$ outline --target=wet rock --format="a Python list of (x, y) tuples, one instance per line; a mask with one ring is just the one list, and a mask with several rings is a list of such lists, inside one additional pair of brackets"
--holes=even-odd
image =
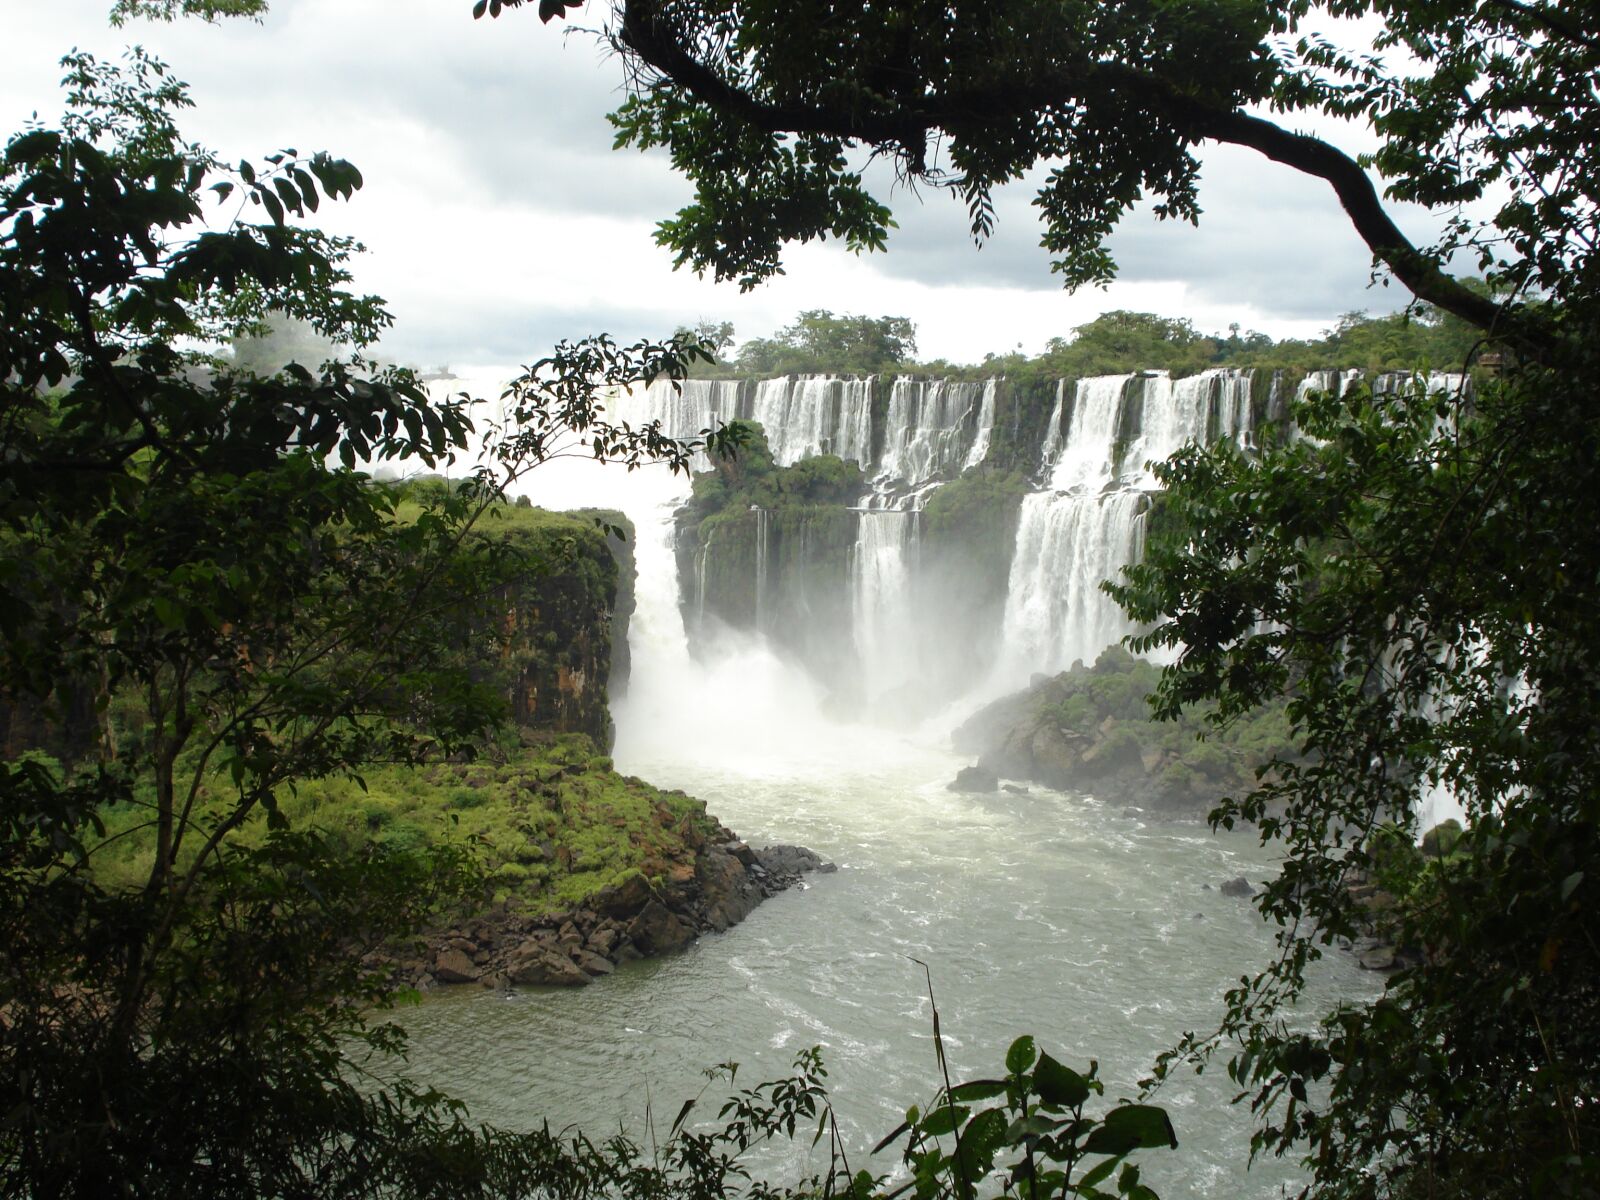
[(1006, 783), (1002, 785), (1002, 790), (1010, 794), (1021, 796), (1026, 796), (1031, 794), (1030, 789), (1025, 786), (1011, 783)]
[(1254, 895), (1254, 889), (1245, 877), (1239, 876), (1222, 884), (1220, 888), (1221, 894), (1225, 896), (1240, 898), (1247, 898)]
[(1387, 972), (1396, 969), (1397, 965), (1396, 955), (1393, 949), (1388, 947), (1379, 947), (1366, 951), (1358, 956), (1358, 963), (1361, 968), (1366, 970)]
[(656, 955), (670, 953), (682, 949), (693, 941), (696, 932), (657, 900), (651, 900), (629, 926), (628, 937), (645, 955)]
[(584, 972), (592, 977), (596, 977), (612, 973), (615, 968), (613, 963), (605, 957), (586, 951), (578, 951), (573, 958), (574, 965)]
[(655, 897), (648, 881), (641, 875), (634, 875), (622, 882), (599, 893), (590, 904), (601, 917), (615, 920), (625, 920), (638, 914)]
[[(711, 929), (718, 932), (724, 931), (745, 918), (765, 898), (762, 889), (752, 878), (746, 864), (726, 847), (706, 848), (697, 858), (695, 877), (699, 884), (704, 918)], [(755, 853), (741, 843), (736, 843), (748, 852), (753, 862)]]
[(829, 873), (837, 870), (836, 865), (823, 859), (814, 852), (804, 847), (782, 844), (776, 844), (758, 850), (759, 861), (769, 874), (776, 879), (791, 882), (808, 872)]
[(757, 865), (758, 861), (756, 854), (743, 840), (731, 840), (719, 848), (732, 856), (745, 867), (751, 867)]
[(947, 786), (947, 790), (958, 792), (977, 793), (989, 793), (998, 790), (999, 780), (994, 771), (981, 765), (973, 765), (961, 769), (951, 783)]
[(515, 984), (533, 986), (579, 986), (589, 983), (590, 976), (575, 963), (563, 955), (540, 945), (531, 954), (515, 958), (510, 965), (509, 978)]

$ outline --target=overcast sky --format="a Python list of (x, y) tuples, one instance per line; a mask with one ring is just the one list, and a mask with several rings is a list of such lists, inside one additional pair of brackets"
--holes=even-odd
[[(1109, 290), (1066, 294), (1051, 275), (1025, 186), (999, 196), (1000, 230), (981, 251), (970, 244), (961, 207), (944, 195), (881, 192), (901, 222), (887, 253), (858, 258), (830, 244), (788, 250), (786, 276), (749, 294), (672, 270), (670, 254), (653, 244), (652, 228), (691, 195), (662, 156), (612, 150), (606, 115), (620, 100), (621, 69), (589, 38), (540, 24), (531, 8), (474, 23), (469, 0), (274, 0), (266, 22), (107, 25), (108, 0), (0, 0), (5, 49), (0, 72), (0, 128), (10, 133), (35, 111), (47, 118), (60, 107), (59, 58), (74, 47), (107, 56), (142, 43), (190, 83), (196, 106), (182, 123), (186, 134), (233, 160), (285, 147), (328, 151), (356, 162), (367, 184), (351, 203), (322, 207), (321, 226), (358, 236), (369, 249), (356, 268), (358, 286), (386, 297), (398, 321), (382, 350), (412, 366), (461, 368), (530, 362), (559, 340), (606, 330), (621, 338), (663, 335), (699, 320), (732, 321), (740, 338), (769, 335), (805, 308), (912, 318), (922, 357), (967, 362), (1020, 347), (1031, 353), (1103, 311), (1122, 308), (1186, 317), (1208, 332), (1236, 323), (1280, 337), (1314, 335), (1347, 310), (1393, 311), (1405, 300), (1395, 288), (1369, 288), (1370, 259), (1326, 187), (1235, 148), (1212, 148), (1204, 155), (1200, 228), (1133, 213), (1113, 239), (1122, 277)], [(1424, 213), (1400, 214), (1414, 238), (1429, 234)], [(1359, 132), (1340, 133), (1341, 145), (1361, 149)]]

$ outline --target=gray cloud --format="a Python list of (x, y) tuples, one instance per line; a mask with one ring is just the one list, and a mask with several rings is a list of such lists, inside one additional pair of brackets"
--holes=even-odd
[(526, 365), (546, 355), (562, 340), (572, 341), (605, 332), (624, 345), (643, 338), (659, 339), (671, 333), (675, 326), (654, 309), (630, 305), (559, 307), (521, 306), (512, 311), (487, 298), (483, 303), (430, 312), (426, 321), (401, 319), (393, 334), (384, 339), (378, 351), (385, 358), (424, 369), (467, 364)]
[[(1409, 296), (1398, 288), (1370, 287), (1370, 255), (1326, 185), (1244, 152), (1213, 148), (1205, 157), (1200, 193), (1203, 211), (1198, 225), (1157, 220), (1146, 205), (1125, 216), (1108, 243), (1126, 283), (1183, 282), (1198, 302), (1273, 312), (1287, 319), (1330, 318), (1349, 309), (1391, 310), (1404, 305)], [(895, 208), (901, 229), (893, 235), (882, 268), (889, 275), (947, 286), (986, 284), (1038, 291), (1059, 289), (1059, 278), (1050, 271), (1050, 255), (1038, 244), (1041, 218), (1031, 203), (1037, 187), (1023, 180), (996, 197), (997, 235), (978, 250), (967, 235), (962, 207), (942, 193), (928, 194), (922, 204), (907, 196)], [(1415, 236), (1426, 241), (1429, 220), (1419, 209), (1400, 214)]]

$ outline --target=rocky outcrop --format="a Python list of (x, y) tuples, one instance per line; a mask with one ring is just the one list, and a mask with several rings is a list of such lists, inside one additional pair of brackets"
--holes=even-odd
[(952, 733), (954, 748), (1003, 779), (1024, 780), (1063, 790), (1092, 792), (1127, 804), (1187, 815), (1203, 815), (1223, 796), (1249, 790), (1256, 785), (1256, 769), (1274, 758), (1293, 755), (1281, 706), (1271, 706), (1220, 731), (1206, 725), (1199, 714), (1188, 714), (1173, 723), (1152, 721), (1146, 699), (1156, 686), (1160, 669), (1114, 645), (1090, 667), (1080, 663), (1052, 678), (1036, 674), (1029, 688), (985, 706)]
[[(725, 931), (741, 921), (764, 900), (799, 883), (804, 874), (836, 869), (805, 848), (783, 845), (754, 850), (723, 827), (717, 825), (696, 851), (692, 869), (678, 868), (654, 884), (639, 873), (599, 893), (575, 909), (535, 915), (521, 912), (512, 901), (431, 934), (419, 955), (387, 962), (401, 984), (422, 988), (443, 984), (475, 983), (493, 987), (536, 986), (579, 987), (631, 960), (681, 951), (702, 934)], [(375, 955), (368, 965), (381, 965), (387, 960)]]
[[(627, 627), (633, 605), (632, 529), (621, 513), (593, 511), (559, 514), (522, 510), (506, 528), (493, 527), (494, 534), (517, 542), (541, 568), (505, 589), (501, 669), (513, 721), (525, 727), (554, 732), (585, 732), (602, 748), (609, 748), (614, 735), (609, 709), (611, 693), (625, 687)], [(624, 530), (622, 539), (611, 532), (613, 527)]]
[(951, 791), (973, 793), (988, 793), (997, 791), (999, 786), (999, 778), (993, 770), (981, 765), (974, 765), (959, 769), (955, 778), (946, 788)]

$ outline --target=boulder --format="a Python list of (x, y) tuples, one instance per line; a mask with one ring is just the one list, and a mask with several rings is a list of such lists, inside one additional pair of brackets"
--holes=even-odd
[(435, 978), (444, 983), (465, 983), (476, 982), (480, 975), (478, 968), (469, 955), (459, 949), (448, 948), (440, 951), (435, 957), (432, 972)]
[(1029, 768), (1019, 774), (1058, 787), (1068, 787), (1073, 773), (1080, 763), (1084, 739), (1082, 735), (1064, 730), (1052, 724), (1043, 724), (1031, 733), (1029, 745)]
[(592, 977), (596, 977), (609, 974), (614, 971), (614, 964), (604, 957), (581, 949), (572, 956), (572, 960), (577, 967)]
[(647, 879), (640, 875), (634, 875), (618, 884), (604, 889), (592, 900), (591, 905), (599, 916), (615, 920), (625, 920), (641, 912), (654, 898), (654, 893)]
[(989, 793), (998, 790), (999, 779), (994, 771), (981, 765), (973, 765), (961, 769), (951, 783), (947, 786), (947, 790), (959, 792), (976, 793)]
[(836, 865), (825, 861), (814, 852), (804, 847), (781, 844), (761, 848), (757, 853), (761, 866), (771, 875), (781, 880), (791, 880), (809, 872), (829, 873), (837, 870)]
[(1388, 972), (1397, 969), (1396, 954), (1391, 947), (1381, 946), (1361, 954), (1358, 958), (1358, 964), (1364, 970)]
[(629, 939), (646, 955), (659, 955), (680, 950), (692, 942), (695, 935), (694, 930), (657, 900), (652, 899), (634, 919), (628, 930)]
[(1010, 794), (1021, 796), (1026, 796), (1031, 794), (1030, 789), (1025, 786), (1010, 783), (1002, 784), (1002, 790)]
[(1245, 877), (1239, 876), (1222, 884), (1219, 889), (1223, 895), (1231, 897), (1246, 898), (1254, 895), (1254, 889)]
[(542, 943), (535, 943), (535, 950), (525, 955), (521, 952), (509, 963), (508, 977), (514, 984), (534, 986), (579, 986), (589, 983), (590, 976), (569, 958), (551, 950)]
[(731, 855), (747, 868), (756, 865), (758, 861), (755, 852), (744, 841), (735, 839), (724, 844), (720, 849)]
[[(705, 920), (711, 929), (718, 932), (724, 931), (745, 918), (763, 900), (763, 893), (752, 879), (744, 862), (726, 847), (708, 847), (697, 857), (695, 876), (699, 883)], [(735, 843), (747, 850), (743, 843)]]

